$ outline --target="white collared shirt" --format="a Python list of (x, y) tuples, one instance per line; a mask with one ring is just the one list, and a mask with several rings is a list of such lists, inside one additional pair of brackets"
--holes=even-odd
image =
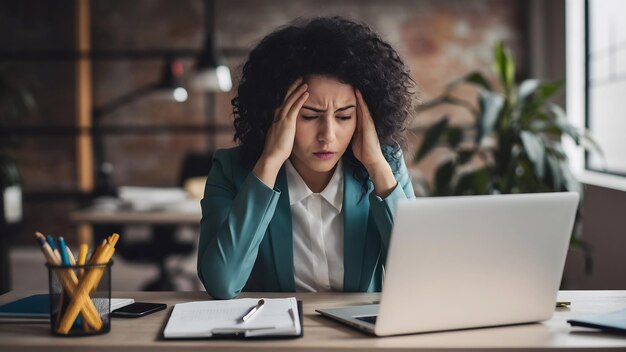
[(288, 184), (292, 223), (294, 270), (296, 290), (312, 292), (333, 291), (343, 291), (344, 265), (344, 223), (341, 211), (343, 202), (343, 168), (340, 160), (329, 183), (321, 193), (313, 193), (288, 159), (285, 164)]

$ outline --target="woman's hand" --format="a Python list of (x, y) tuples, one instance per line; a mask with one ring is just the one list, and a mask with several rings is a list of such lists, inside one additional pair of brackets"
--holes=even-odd
[(352, 143), (352, 149), (355, 156), (365, 167), (367, 170), (382, 162), (387, 163), (383, 155), (373, 119), (365, 102), (360, 91), (355, 88), (355, 92), (357, 100), (357, 107), (356, 111), (357, 115), (357, 123), (355, 132)]
[(376, 131), (374, 122), (372, 117), (360, 91), (355, 89), (357, 101), (357, 124), (352, 143), (352, 149), (355, 156), (363, 165), (366, 169), (372, 180), (375, 188), (376, 194), (383, 198), (387, 196), (394, 189), (397, 184), (390, 166), (384, 157)]
[(289, 157), (292, 151), (295, 139), (296, 123), (299, 112), (310, 94), (307, 91), (307, 84), (302, 82), (303, 78), (298, 78), (289, 88), (283, 101), (282, 105), (277, 108), (274, 113), (274, 121), (267, 133), (263, 152), (253, 171), (256, 176), (268, 186), (273, 187), (278, 173), (283, 164)]

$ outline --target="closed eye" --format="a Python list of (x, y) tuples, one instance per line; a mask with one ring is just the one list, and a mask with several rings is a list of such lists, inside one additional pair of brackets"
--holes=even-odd
[(303, 119), (309, 121), (307, 120), (312, 120), (318, 117), (319, 116), (308, 116), (302, 115), (302, 117)]
[(350, 115), (348, 116), (337, 116), (338, 119), (343, 120), (349, 120), (353, 117)]

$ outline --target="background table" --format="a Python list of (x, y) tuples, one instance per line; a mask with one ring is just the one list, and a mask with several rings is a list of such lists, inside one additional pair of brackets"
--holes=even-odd
[[(448, 350), (483, 350), (488, 348), (492, 351), (518, 349), (552, 350), (557, 349), (596, 350), (601, 348), (626, 350), (626, 336), (612, 335), (591, 329), (570, 327), (565, 321), (572, 317), (626, 308), (626, 291), (563, 291), (559, 293), (559, 300), (568, 300), (572, 302), (571, 308), (558, 308), (551, 320), (539, 323), (500, 327), (398, 336), (381, 338), (372, 337), (320, 316), (314, 310), (318, 308), (370, 303), (378, 299), (379, 294), (347, 293), (299, 293), (294, 296), (304, 301), (304, 337), (299, 339), (254, 341), (250, 340), (161, 340), (161, 333), (175, 303), (209, 299), (204, 292), (114, 292), (114, 297), (131, 297), (138, 301), (160, 302), (169, 304), (166, 310), (139, 319), (127, 319), (113, 318), (110, 333), (100, 336), (77, 338), (54, 337), (50, 333), (48, 324), (0, 324), (0, 351), (35, 350), (58, 351), (92, 351), (97, 350), (144, 351), (160, 351), (164, 350), (181, 351), (234, 350), (272, 351), (283, 350), (311, 351), (330, 350), (378, 350), (385, 351), (441, 349)], [(1, 304), (36, 292), (11, 292), (0, 297)], [(287, 297), (291, 294), (280, 293), (264, 294), (247, 293), (241, 297)]]
[(88, 209), (75, 211), (70, 214), (70, 218), (74, 223), (95, 224), (151, 224), (149, 225), (165, 224), (198, 225), (202, 216), (200, 212), (154, 211), (140, 211), (124, 210), (106, 211), (86, 208)]
[[(94, 237), (91, 225), (100, 235), (118, 232), (123, 236), (117, 253), (130, 263), (151, 264), (158, 268), (158, 276), (140, 287), (143, 290), (166, 291), (182, 289), (174, 283), (173, 277), (183, 277), (191, 285), (191, 289), (198, 290), (202, 288), (197, 278), (194, 265), (192, 273), (187, 266), (178, 261), (167, 265), (169, 257), (179, 257), (190, 258), (195, 255), (198, 240), (197, 235), (202, 215), (199, 204), (195, 211), (173, 209), (141, 211), (129, 209), (106, 210), (95, 208), (87, 208), (75, 211), (70, 214), (70, 219), (79, 225), (79, 242), (89, 243), (92, 247), (103, 238)], [(135, 225), (148, 226), (151, 238), (141, 238), (140, 242), (126, 241), (129, 236), (132, 240), (132, 232), (125, 230), (127, 226), (137, 226)], [(179, 226), (185, 226), (193, 229), (194, 236), (181, 241), (176, 235)], [(129, 249), (127, 243), (135, 244), (133, 249)], [(87, 229), (80, 229), (85, 225), (89, 225)]]

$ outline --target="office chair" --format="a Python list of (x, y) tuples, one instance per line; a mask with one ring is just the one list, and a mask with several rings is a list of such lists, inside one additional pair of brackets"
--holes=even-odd
[[(186, 274), (179, 264), (168, 268), (166, 264), (168, 257), (178, 256), (187, 257), (196, 249), (197, 239), (190, 241), (180, 241), (176, 235), (179, 225), (152, 225), (151, 230), (151, 235), (146, 241), (129, 241), (122, 238), (117, 246), (119, 255), (127, 261), (132, 262), (154, 264), (158, 266), (159, 273), (157, 277), (144, 286), (142, 290), (151, 291), (175, 291), (176, 288), (172, 278)], [(193, 177), (206, 176), (211, 168), (213, 152), (211, 151), (206, 153), (191, 153), (186, 156), (182, 166), (179, 179), (181, 188), (185, 181)], [(196, 275), (187, 275), (189, 279), (195, 280)]]

